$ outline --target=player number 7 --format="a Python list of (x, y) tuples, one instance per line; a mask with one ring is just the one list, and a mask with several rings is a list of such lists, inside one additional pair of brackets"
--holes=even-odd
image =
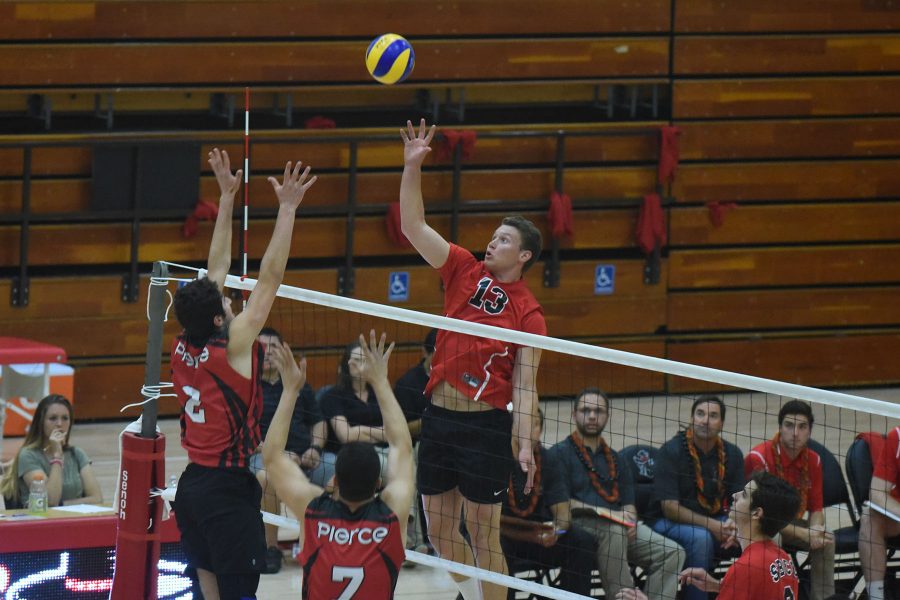
[(347, 579), (351, 580), (350, 581), (336, 600), (351, 600), (362, 585), (365, 576), (363, 567), (348, 567), (334, 566), (332, 570), (332, 582), (341, 582)]

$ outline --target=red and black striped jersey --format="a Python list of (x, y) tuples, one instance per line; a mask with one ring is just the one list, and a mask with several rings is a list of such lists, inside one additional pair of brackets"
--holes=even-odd
[(297, 558), (304, 569), (302, 596), (304, 600), (334, 599), (349, 600), (389, 600), (393, 598), (400, 567), (405, 555), (398, 518), (381, 499), (377, 498), (353, 512), (343, 503), (324, 493), (310, 503), (305, 513), (303, 550)]
[(208, 467), (246, 467), (250, 456), (260, 444), (260, 418), (262, 411), (261, 370), (263, 352), (258, 343), (254, 341), (251, 378), (245, 378), (230, 366), (227, 359), (227, 337), (224, 333), (214, 335), (201, 347), (193, 345), (183, 333), (174, 339), (171, 357), (173, 383), (181, 408), (181, 439), (190, 461)]

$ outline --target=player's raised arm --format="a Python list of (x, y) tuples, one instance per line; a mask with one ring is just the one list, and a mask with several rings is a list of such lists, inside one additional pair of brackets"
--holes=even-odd
[(362, 377), (373, 387), (383, 419), (385, 439), (389, 446), (389, 450), (386, 475), (387, 484), (380, 496), (396, 515), (401, 523), (406, 523), (415, 489), (411, 438), (405, 417), (393, 393), (388, 377), (388, 361), (394, 346), (394, 342), (385, 350), (386, 333), (381, 335), (380, 340), (376, 341), (375, 332), (371, 330), (368, 344), (364, 335), (360, 335), (360, 343), (365, 359), (362, 369)]
[(283, 181), (280, 185), (274, 177), (269, 178), (279, 202), (279, 209), (272, 237), (261, 262), (259, 277), (257, 284), (250, 296), (246, 309), (237, 316), (231, 324), (229, 331), (229, 361), (232, 357), (232, 352), (246, 352), (248, 356), (253, 342), (266, 322), (278, 288), (282, 282), (287, 260), (289, 255), (296, 212), (306, 192), (315, 182), (317, 177), (309, 177), (311, 168), (307, 166), (301, 173), (302, 163), (298, 161), (293, 167), (290, 161), (285, 166)]
[(412, 123), (408, 120), (406, 129), (401, 129), (401, 136), (404, 142), (404, 169), (401, 181), (400, 195), (401, 225), (402, 231), (423, 258), (434, 268), (441, 268), (446, 261), (450, 250), (449, 243), (438, 233), (428, 225), (425, 219), (424, 206), (421, 187), (421, 167), (425, 158), (431, 151), (430, 144), (435, 132), (435, 126), (426, 129), (425, 119), (422, 119), (419, 125), (418, 134), (414, 129)]
[[(279, 403), (268, 430), (262, 452), (267, 473), (275, 488), (277, 495), (298, 517), (302, 517), (309, 502), (323, 492), (321, 488), (309, 482), (299, 466), (284, 452), (298, 395), (306, 380), (306, 363), (304, 358), (298, 363), (294, 359), (289, 347), (286, 343), (275, 343), (272, 348), (270, 358), (280, 374), (283, 388)], [(304, 533), (301, 526), (301, 538)]]
[(537, 374), (541, 353), (541, 349), (522, 347), (517, 352), (513, 376), (513, 391), (512, 396), (513, 412), (512, 443), (520, 468), (528, 474), (524, 490), (526, 494), (532, 490), (535, 468), (532, 451), (531, 431), (533, 421), (537, 414), (538, 398), (536, 383)]
[(228, 153), (215, 148), (208, 154), (208, 161), (215, 175), (220, 188), (219, 206), (210, 247), (207, 266), (207, 278), (216, 283), (220, 291), (224, 289), (224, 281), (231, 264), (232, 234), (232, 222), (234, 198), (240, 186), (243, 174), (242, 169), (232, 174)]

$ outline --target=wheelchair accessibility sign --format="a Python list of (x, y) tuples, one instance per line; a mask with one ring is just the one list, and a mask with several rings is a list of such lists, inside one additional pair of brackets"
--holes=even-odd
[(595, 278), (594, 295), (610, 295), (614, 293), (615, 271), (615, 265), (610, 265), (597, 265), (595, 269)]
[(388, 286), (388, 300), (391, 302), (406, 302), (409, 298), (409, 272), (390, 272)]

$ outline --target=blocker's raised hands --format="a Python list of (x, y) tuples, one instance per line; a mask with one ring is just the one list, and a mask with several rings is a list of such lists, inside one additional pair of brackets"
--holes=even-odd
[(292, 168), (292, 161), (287, 161), (285, 168), (282, 183), (279, 184), (276, 178), (272, 177), (268, 178), (278, 198), (280, 207), (293, 210), (296, 210), (300, 204), (306, 192), (317, 180), (317, 176), (309, 177), (312, 168), (308, 166), (301, 172), (302, 162), (298, 161)]
[(243, 172), (240, 168), (236, 173), (232, 173), (231, 169), (230, 160), (227, 151), (215, 148), (208, 153), (208, 162), (216, 177), (222, 195), (227, 195), (233, 198), (240, 187), (243, 177)]

